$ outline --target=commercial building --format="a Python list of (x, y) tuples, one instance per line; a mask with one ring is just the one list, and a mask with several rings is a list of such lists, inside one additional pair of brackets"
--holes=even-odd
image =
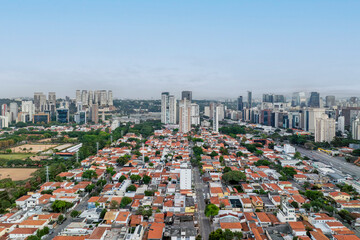
[(35, 111), (36, 113), (43, 112), (46, 110), (46, 103), (47, 105), (46, 99), (46, 95), (41, 92), (36, 92), (34, 93), (34, 97)]
[(308, 104), (308, 107), (315, 108), (320, 108), (320, 94), (317, 92), (311, 92), (310, 97)]
[(330, 96), (326, 96), (325, 99), (325, 103), (326, 107), (332, 107), (336, 105), (335, 100), (335, 96), (331, 95)]
[(6, 116), (7, 111), (8, 113), (8, 108), (7, 104), (2, 104), (1, 107), (1, 116)]
[(294, 107), (298, 106), (302, 107), (306, 106), (306, 96), (305, 92), (295, 92), (294, 94), (293, 92), (292, 101), (292, 106)]
[(91, 108), (91, 121), (95, 123), (96, 124), (98, 124), (99, 120), (98, 111), (99, 111), (98, 104), (93, 104)]
[(56, 110), (56, 118), (57, 122), (62, 123), (68, 123), (69, 121), (69, 109), (64, 108), (60, 108)]
[(199, 105), (195, 103), (191, 103), (191, 124), (194, 125), (200, 125), (200, 110)]
[(313, 133), (315, 133), (316, 124), (316, 120), (317, 118), (321, 118), (322, 115), (325, 114), (325, 109), (321, 108), (310, 108), (305, 111), (304, 122), (304, 130)]
[(345, 117), (343, 116), (339, 116), (338, 118), (337, 127), (337, 131), (340, 131), (343, 135), (345, 132)]
[(21, 105), (21, 109), (22, 113), (27, 113), (29, 116), (29, 121), (32, 121), (33, 120), (33, 116), (35, 113), (35, 106), (33, 102), (31, 101), (22, 101)]
[(18, 104), (15, 102), (11, 102), (10, 105), (9, 110), (10, 108), (10, 122), (14, 122), (17, 121), (18, 117)]
[(237, 98), (237, 109), (238, 111), (242, 111), (244, 109), (243, 98), (244, 97), (240, 96)]
[(39, 114), (34, 114), (33, 119), (33, 123), (36, 123), (34, 124), (38, 123), (45, 124), (49, 123), (50, 119), (50, 115), (46, 113), (37, 113)]
[(187, 99), (188, 100), (191, 102), (192, 100), (192, 91), (182, 91), (182, 96), (181, 100)]
[(248, 91), (248, 97), (247, 102), (248, 108), (252, 108), (252, 92), (250, 91)]

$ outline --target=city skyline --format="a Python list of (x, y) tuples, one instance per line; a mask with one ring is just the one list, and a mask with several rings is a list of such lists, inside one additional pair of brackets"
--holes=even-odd
[(323, 95), (351, 96), (357, 94), (356, 90), (360, 88), (359, 73), (359, 50), (358, 43), (360, 39), (357, 10), (360, 3), (347, 1), (335, 2), (322, 1), (314, 2), (293, 1), (259, 2), (245, 2), (231, 1), (225, 3), (193, 2), (118, 2), (95, 2), (85, 4), (81, 2), (63, 1), (55, 4), (43, 1), (36, 3), (11, 1), (3, 4), (0, 13), (3, 24), (3, 31), (8, 33), (0, 40), (3, 57), (0, 61), (0, 81), (4, 87), (0, 89), (0, 97), (31, 96), (34, 91), (56, 91), (59, 96), (65, 96), (69, 89), (95, 89), (100, 85), (105, 89), (113, 89), (115, 98), (155, 98), (163, 91), (179, 92), (186, 89), (193, 91), (196, 99), (230, 97), (235, 99), (242, 91), (251, 90), (254, 94), (266, 92), (282, 93), (300, 91), (318, 91)]

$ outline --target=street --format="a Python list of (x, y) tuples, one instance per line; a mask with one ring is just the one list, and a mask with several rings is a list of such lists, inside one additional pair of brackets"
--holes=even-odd
[(198, 167), (194, 167), (196, 168), (193, 168), (193, 172), (195, 183), (195, 187), (198, 206), (198, 219), (200, 227), (200, 233), (202, 237), (202, 239), (207, 240), (212, 230), (211, 224), (209, 218), (206, 217), (204, 213), (205, 209), (205, 203), (203, 193), (204, 191), (207, 187), (203, 182), (200, 175)]
[[(59, 236), (57, 235), (72, 222), (73, 222), (73, 218), (70, 215), (70, 213), (66, 214), (62, 214), (67, 218), (61, 225), (59, 225), (54, 229), (53, 233), (49, 235), (44, 238), (46, 240), (50, 240), (54, 238), (55, 236)], [(80, 202), (73, 210), (82, 211), (83, 211), (86, 209), (89, 198), (89, 194), (88, 196), (84, 197)]]
[(327, 154), (317, 151), (313, 151), (309, 150), (299, 147), (297, 147), (297, 151), (301, 153), (301, 154), (310, 158), (310, 159), (314, 159), (319, 161), (325, 164), (331, 165), (331, 167), (344, 173), (347, 174), (355, 175), (356, 177), (360, 177), (360, 167), (357, 166), (351, 163), (346, 162), (345, 158), (341, 158), (333, 157)]

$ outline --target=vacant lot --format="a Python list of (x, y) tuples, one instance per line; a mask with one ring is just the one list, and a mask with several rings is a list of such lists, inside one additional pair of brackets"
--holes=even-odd
[(36, 153), (44, 151), (57, 146), (56, 144), (26, 144), (24, 145), (23, 145), (12, 148), (11, 149), (13, 153)]
[(23, 180), (25, 180), (29, 178), (31, 173), (35, 172), (38, 169), (36, 168), (0, 168), (0, 179), (9, 178), (10, 178), (14, 181)]
[(13, 153), (9, 154), (0, 154), (0, 159), (3, 160), (22, 160), (26, 159), (26, 158), (34, 155), (35, 154), (27, 153)]

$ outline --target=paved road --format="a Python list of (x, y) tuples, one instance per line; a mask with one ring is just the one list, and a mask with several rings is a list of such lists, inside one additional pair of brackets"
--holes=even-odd
[[(69, 215), (71, 214), (66, 214), (67, 219), (60, 225), (59, 225), (55, 228), (53, 233), (52, 234), (47, 236), (44, 240), (50, 240), (52, 239), (56, 236), (66, 227), (72, 222), (73, 222), (73, 218)], [(86, 208), (88, 202), (89, 196), (88, 196), (84, 198), (80, 201), (80, 203), (73, 209), (79, 211), (84, 211)]]
[(357, 166), (353, 164), (349, 163), (343, 158), (337, 157), (333, 157), (324, 153), (317, 151), (313, 151), (298, 147), (297, 146), (297, 151), (301, 153), (303, 155), (329, 165), (333, 168), (347, 174), (356, 175), (354, 176), (360, 177), (360, 167)]
[(202, 239), (207, 240), (212, 230), (211, 224), (209, 220), (210, 219), (206, 217), (204, 213), (205, 209), (205, 204), (204, 197), (203, 195), (204, 191), (207, 187), (203, 182), (200, 176), (199, 170), (198, 167), (194, 167), (196, 168), (193, 168), (193, 172), (195, 183), (195, 187), (197, 199), (198, 207), (198, 212), (199, 216), (198, 219), (200, 227), (200, 233), (202, 237)]

